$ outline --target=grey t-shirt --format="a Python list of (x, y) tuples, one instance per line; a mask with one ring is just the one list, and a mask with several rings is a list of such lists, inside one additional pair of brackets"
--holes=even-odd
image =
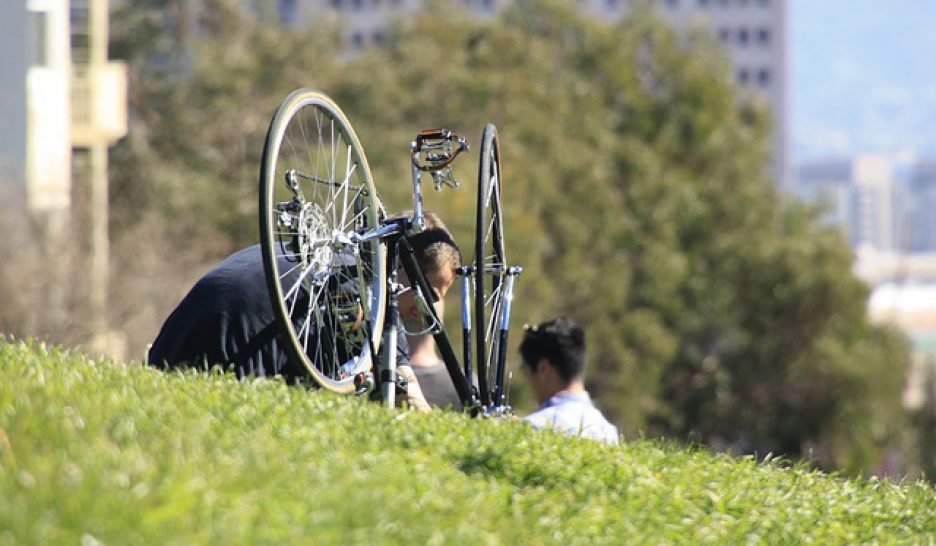
[(421, 389), (428, 403), (434, 408), (462, 411), (462, 404), (446, 368), (442, 361), (429, 365), (410, 365), (415, 373)]

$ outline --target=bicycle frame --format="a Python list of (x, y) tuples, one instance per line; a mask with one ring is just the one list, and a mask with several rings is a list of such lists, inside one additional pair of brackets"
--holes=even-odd
[[(378, 228), (352, 237), (353, 242), (360, 243), (374, 239), (382, 239), (387, 245), (387, 277), (388, 295), (382, 354), (374, 378), (381, 399), (388, 407), (395, 404), (396, 391), (400, 383), (396, 369), (398, 322), (398, 298), (405, 288), (398, 283), (398, 271), (402, 268), (411, 282), (422, 318), (431, 325), (430, 330), (452, 382), (465, 410), (474, 415), (480, 414), (488, 415), (509, 413), (510, 409), (503, 386), (503, 380), (506, 366), (506, 344), (514, 282), (522, 270), (518, 267), (509, 268), (504, 289), (504, 304), (499, 319), (500, 352), (496, 356), (497, 384), (492, 392), (485, 381), (488, 371), (482, 354), (478, 362), (479, 389), (474, 382), (471, 347), (471, 279), (478, 274), (472, 267), (461, 267), (458, 272), (462, 279), (462, 330), (464, 338), (464, 361), (459, 362), (442, 322), (433, 305), (437, 298), (418, 263), (407, 237), (425, 230), (421, 177), (422, 172), (431, 172), (437, 190), (446, 185), (458, 188), (458, 182), (451, 176), (450, 164), (459, 153), (468, 148), (464, 140), (445, 130), (423, 131), (411, 145), (413, 188), (413, 217), (388, 220)], [(453, 141), (459, 146), (454, 152), (448, 145)]]

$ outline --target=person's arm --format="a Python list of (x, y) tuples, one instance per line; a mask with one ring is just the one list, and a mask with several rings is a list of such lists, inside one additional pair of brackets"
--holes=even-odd
[(397, 367), (397, 373), (407, 381), (407, 391), (405, 400), (410, 407), (420, 411), (429, 411), (432, 409), (421, 390), (418, 380), (415, 373), (409, 364), (405, 364)]
[(429, 411), (432, 409), (421, 390), (418, 380), (415, 373), (410, 365), (409, 353), (410, 349), (406, 336), (405, 331), (402, 326), (402, 321), (399, 321), (397, 335), (397, 373), (407, 381), (407, 391), (405, 400), (410, 407), (420, 411)]

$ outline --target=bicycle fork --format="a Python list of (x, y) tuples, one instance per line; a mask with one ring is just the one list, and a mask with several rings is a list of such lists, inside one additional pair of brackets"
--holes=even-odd
[(471, 286), (474, 276), (474, 267), (463, 266), (458, 269), (458, 273), (461, 277), (462, 287), (461, 295), (462, 315), (463, 363), (465, 377), (468, 383), (474, 386), (475, 382), (473, 377), (472, 354), (472, 346), (471, 301)]
[(397, 375), (396, 371), (399, 318), (398, 312), (399, 304), (399, 297), (403, 287), (398, 282), (397, 264), (398, 256), (398, 246), (395, 237), (388, 246), (388, 263), (392, 265), (388, 270), (388, 282), (389, 290), (385, 324), (384, 323), (383, 341), (384, 345), (382, 358), (379, 359), (380, 365), (377, 375), (377, 380), (380, 387), (381, 400), (388, 407), (394, 408), (397, 385)]
[(498, 356), (496, 374), (497, 379), (493, 401), (495, 412), (499, 409), (508, 407), (507, 397), (508, 393), (504, 386), (506, 367), (506, 360), (507, 344), (509, 320), (514, 292), (514, 284), (516, 279), (522, 272), (522, 266), (513, 266), (508, 268), (505, 286), (504, 300), (499, 328)]

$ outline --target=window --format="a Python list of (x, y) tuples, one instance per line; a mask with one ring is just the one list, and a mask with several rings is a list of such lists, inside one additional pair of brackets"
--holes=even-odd
[(30, 17), (32, 46), (31, 49), (31, 64), (34, 66), (49, 66), (49, 55), (47, 43), (48, 39), (48, 11), (30, 11)]
[(606, 0), (606, 7), (610, 9), (616, 9), (618, 6), (618, 0)]
[(386, 42), (386, 34), (382, 31), (378, 30), (373, 33), (372, 38), (374, 44), (378, 46), (383, 46)]
[(747, 29), (739, 29), (737, 37), (739, 44), (743, 46), (747, 45), (749, 41), (749, 33)]
[(708, 7), (709, 3), (709, 0), (698, 0), (698, 2), (699, 6), (704, 7)]
[(493, 0), (482, 0), (481, 2), (483, 10), (489, 12), (493, 10)]
[(750, 76), (748, 70), (743, 68), (738, 71), (737, 79), (739, 83), (743, 85), (748, 83)]
[(351, 38), (352, 46), (359, 49), (359, 48), (363, 47), (364, 41), (364, 35), (360, 32), (357, 31), (352, 33)]
[(342, 5), (342, 0), (330, 0), (331, 7), (335, 9), (341, 9)]
[(721, 28), (718, 32), (719, 39), (723, 42), (727, 42), (729, 41), (731, 32), (728, 28)]
[(757, 76), (758, 82), (760, 86), (765, 87), (769, 86), (770, 82), (770, 73), (769, 69), (765, 68), (761, 68), (758, 72)]
[(667, 0), (667, 6), (671, 8), (677, 8), (679, 3), (679, 1), (677, 0)]
[(358, 10), (362, 9), (363, 5), (363, 0), (351, 0), (351, 4), (354, 9)]
[(765, 28), (757, 30), (757, 42), (762, 45), (767, 45), (769, 42), (769, 30)]

